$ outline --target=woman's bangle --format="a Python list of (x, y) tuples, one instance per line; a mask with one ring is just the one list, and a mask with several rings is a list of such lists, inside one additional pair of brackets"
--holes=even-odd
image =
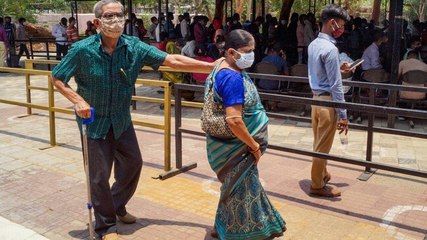
[(225, 119), (225, 120), (237, 118), (242, 118), (242, 116), (238, 115), (235, 115), (231, 116), (227, 116)]
[(260, 149), (260, 145), (258, 145), (258, 148), (254, 150), (253, 150), (249, 147), (248, 146), (249, 149), (250, 154), (251, 153), (255, 153), (259, 151)]

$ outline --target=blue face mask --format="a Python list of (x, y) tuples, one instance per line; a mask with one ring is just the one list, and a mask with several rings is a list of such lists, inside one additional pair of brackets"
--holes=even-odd
[(242, 70), (247, 68), (251, 67), (254, 61), (254, 53), (253, 51), (249, 53), (241, 53), (236, 50), (233, 50), (241, 55), (239, 59), (236, 59), (236, 64), (238, 68)]

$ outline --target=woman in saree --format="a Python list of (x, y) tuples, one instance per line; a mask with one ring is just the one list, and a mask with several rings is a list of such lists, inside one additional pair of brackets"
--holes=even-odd
[(282, 235), (286, 229), (284, 220), (270, 202), (259, 180), (257, 165), (262, 155), (266, 151), (268, 137), (267, 132), (268, 119), (254, 83), (243, 69), (249, 68), (253, 63), (255, 42), (251, 34), (243, 30), (234, 30), (228, 34), (225, 45), (226, 53), (224, 60), (220, 61), (207, 79), (205, 89), (213, 84), (213, 92), (215, 100), (223, 104), (226, 114), (226, 120), (235, 137), (230, 139), (222, 139), (207, 135), (207, 150), (209, 163), (221, 183), (221, 194), (216, 215), (215, 226), (211, 233), (212, 237), (223, 239), (271, 239)]

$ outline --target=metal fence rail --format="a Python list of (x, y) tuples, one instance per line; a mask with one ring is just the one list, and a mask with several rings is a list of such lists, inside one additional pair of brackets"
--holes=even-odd
[[(51, 80), (52, 78), (50, 71), (27, 69), (0, 67), (0, 71), (25, 75), (26, 81), (26, 101), (23, 102), (0, 98), (0, 103), (8, 104), (18, 106), (26, 107), (28, 116), (32, 114), (32, 109), (37, 109), (47, 111), (49, 112), (49, 132), (50, 136), (49, 143), (51, 145), (40, 149), (46, 149), (57, 145), (56, 134), (55, 114), (56, 112), (75, 115), (73, 110), (64, 108), (56, 107), (54, 95), (55, 91)], [(151, 86), (163, 87), (165, 94), (163, 99), (158, 99), (140, 96), (133, 96), (132, 99), (138, 101), (159, 102), (164, 104), (164, 119), (163, 123), (143, 121), (132, 119), (133, 124), (140, 126), (163, 130), (164, 136), (164, 173), (160, 174), (158, 178), (163, 179), (164, 175), (180, 173), (181, 169), (172, 169), (171, 164), (171, 86), (171, 82), (154, 80), (141, 79), (137, 79), (136, 84), (141, 84)], [(48, 105), (35, 104), (31, 102), (31, 90), (39, 90), (48, 92)], [(47, 81), (47, 87), (31, 86), (31, 75), (45, 76)], [(32, 60), (27, 63), (29, 68), (33, 63), (37, 62)]]
[[(270, 145), (269, 147), (272, 149), (328, 159), (366, 167), (365, 171), (368, 173), (373, 172), (371, 168), (375, 168), (380, 169), (423, 177), (427, 177), (427, 172), (397, 167), (380, 163), (372, 163), (373, 136), (374, 132), (421, 138), (427, 140), (427, 133), (422, 133), (391, 128), (378, 127), (374, 126), (375, 115), (399, 115), (416, 118), (427, 119), (427, 111), (405, 109), (388, 106), (377, 106), (373, 105), (375, 101), (375, 94), (370, 94), (369, 104), (347, 103), (339, 103), (330, 101), (316, 100), (306, 97), (296, 96), (291, 92), (286, 92), (279, 94), (265, 93), (261, 92), (260, 96), (264, 99), (303, 105), (317, 105), (342, 108), (359, 111), (368, 114), (368, 125), (354, 124), (349, 125), (353, 129), (363, 130), (367, 132), (366, 154), (365, 159), (355, 159), (320, 153), (282, 146)], [(190, 102), (181, 100), (181, 90), (188, 90), (198, 92), (203, 92), (203, 86), (192, 85), (188, 84), (175, 84), (175, 101), (170, 99), (170, 92), (165, 92), (165, 123), (170, 116), (166, 117), (170, 111), (172, 104), (175, 104), (175, 113), (176, 169), (171, 171), (170, 156), (170, 145), (168, 152), (165, 148), (165, 174), (158, 177), (164, 179), (198, 166), (194, 163), (184, 167), (182, 163), (182, 133), (204, 136), (203, 132), (191, 129), (182, 128), (182, 116), (181, 112), (183, 106), (201, 108), (203, 103)], [(386, 89), (390, 91), (410, 91), (427, 92), (427, 88), (423, 87), (416, 87), (388, 84), (344, 81), (342, 85), (372, 89)], [(301, 83), (308, 83), (308, 78), (304, 77), (286, 76), (250, 73), (251, 78), (259, 78), (273, 80), (277, 80)], [(27, 74), (27, 103), (21, 103), (28, 108), (27, 112), (31, 115), (31, 108), (35, 106), (31, 104), (31, 90), (49, 90), (49, 88), (44, 88), (32, 86), (29, 81), (29, 77), (32, 72), (27, 72), (21, 69), (14, 69), (13, 72)], [(268, 113), (269, 116), (277, 118), (293, 120), (303, 122), (311, 122), (310, 117), (302, 117), (289, 114), (273, 113)], [(31, 70), (35, 64), (58, 64), (57, 60), (26, 60), (26, 67), (31, 71), (39, 71), (37, 70)], [(162, 99), (149, 98), (138, 96), (133, 96), (132, 100), (139, 101), (146, 101), (162, 103)], [(160, 129), (163, 127), (155, 124), (136, 121), (135, 123), (144, 126)], [(162, 66), (158, 71), (173, 72), (181, 72), (181, 71)], [(165, 131), (165, 142), (170, 142), (170, 124), (169, 130)], [(62, 112), (68, 109), (62, 110), (53, 107), (52, 111)], [(205, 71), (200, 71), (195, 68), (194, 72), (199, 73), (208, 73)], [(144, 66), (143, 70), (154, 70)], [(158, 81), (160, 85), (153, 85), (159, 86), (166, 81)], [(144, 83), (138, 80), (137, 84)], [(166, 159), (170, 159), (167, 163)]]
[[(397, 108), (398, 107), (378, 106), (373, 105), (374, 94), (371, 94), (371, 104), (349, 103), (341, 103), (323, 100), (314, 100), (314, 99), (282, 94), (260, 93), (261, 98), (282, 102), (288, 102), (297, 104), (327, 106), (337, 108), (344, 108), (350, 110), (357, 110), (368, 114), (368, 122), (367, 126), (358, 124), (350, 124), (351, 128), (367, 131), (366, 154), (365, 159), (358, 159), (343, 157), (335, 155), (319, 153), (296, 148), (274, 145), (269, 145), (269, 148), (281, 151), (322, 158), (344, 163), (362, 166), (366, 166), (365, 173), (358, 178), (366, 181), (375, 170), (373, 168), (378, 169), (415, 176), (427, 178), (427, 171), (423, 171), (399, 167), (381, 163), (372, 163), (373, 133), (383, 133), (427, 139), (427, 133), (419, 133), (391, 128), (375, 127), (374, 122), (375, 114), (394, 115), (398, 115), (423, 119), (427, 119), (427, 111)], [(176, 168), (182, 167), (182, 133), (200, 136), (205, 136), (204, 132), (199, 131), (182, 127), (182, 106), (180, 102), (182, 90), (189, 90), (203, 93), (204, 87), (186, 84), (175, 84), (175, 97), (176, 101), (175, 108), (175, 131), (176, 153)], [(423, 87), (413, 87), (397, 85), (356, 82), (344, 82), (345, 85), (374, 89), (376, 88), (394, 90), (406, 90), (422, 92), (427, 92), (427, 88)], [(252, 77), (265, 78), (285, 81), (308, 82), (308, 79), (303, 77), (295, 77), (261, 74), (250, 74)], [(277, 113), (267, 113), (272, 117), (307, 122), (311, 122), (311, 118)]]

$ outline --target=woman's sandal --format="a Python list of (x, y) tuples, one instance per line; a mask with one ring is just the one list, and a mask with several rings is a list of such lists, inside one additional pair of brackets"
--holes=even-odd
[(215, 227), (211, 230), (210, 236), (211, 234), (211, 237), (216, 238), (218, 238), (219, 237)]

